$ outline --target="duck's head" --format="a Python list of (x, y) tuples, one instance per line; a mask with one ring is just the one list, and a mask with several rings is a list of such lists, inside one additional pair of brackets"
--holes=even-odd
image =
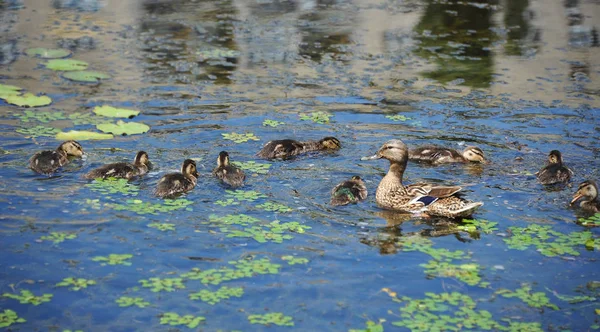
[(224, 166), (228, 166), (229, 164), (229, 156), (228, 152), (224, 151), (221, 151), (217, 159), (217, 163), (218, 167)]
[(182, 168), (182, 174), (186, 175), (190, 175), (196, 178), (198, 178), (199, 175), (197, 171), (196, 163), (194, 160), (190, 159), (186, 159), (183, 163)]
[(353, 181), (360, 184), (364, 184), (364, 183), (363, 179), (359, 176), (355, 175), (356, 176), (352, 176), (351, 181)]
[(134, 165), (144, 166), (143, 165), (150, 167), (149, 155), (144, 151), (139, 151), (136, 155), (134, 161)]
[(464, 150), (462, 154), (465, 159), (471, 162), (473, 162), (486, 163), (486, 159), (485, 159), (483, 151), (479, 148), (475, 146), (467, 146)]
[(383, 158), (387, 159), (391, 162), (397, 162), (402, 163), (407, 162), (408, 158), (408, 149), (406, 145), (402, 141), (397, 139), (393, 139), (386, 142), (381, 147), (375, 155), (368, 157), (364, 157), (360, 160), (370, 160)]
[(340, 142), (337, 138), (333, 137), (326, 137), (322, 139), (319, 142), (325, 149), (336, 150), (341, 148), (341, 144)]
[(548, 158), (549, 163), (554, 164), (558, 163), (562, 164), (563, 160), (562, 159), (562, 155), (560, 151), (556, 150), (553, 150), (549, 153)]
[(588, 180), (581, 183), (578, 188), (577, 192), (573, 195), (573, 199), (570, 203), (571, 205), (583, 197), (585, 201), (592, 201), (596, 199), (598, 195), (598, 188), (595, 182), (591, 180)]
[(84, 152), (82, 147), (81, 144), (73, 140), (69, 140), (64, 142), (60, 144), (57, 150), (60, 150), (66, 153), (68, 156), (83, 157), (85, 153)]

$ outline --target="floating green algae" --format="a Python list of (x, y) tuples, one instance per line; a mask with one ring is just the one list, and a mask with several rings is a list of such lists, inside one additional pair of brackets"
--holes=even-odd
[(262, 124), (263, 126), (276, 127), (280, 125), (286, 124), (284, 122), (276, 121), (277, 120), (265, 119)]
[(184, 209), (191, 212), (192, 208), (188, 206), (194, 203), (193, 202), (184, 198), (180, 198), (176, 199), (167, 199), (163, 200), (159, 203), (153, 203), (147, 202), (137, 199), (127, 199), (124, 204), (109, 203), (107, 206), (118, 211), (130, 211), (140, 215), (149, 214), (157, 215), (161, 213), (169, 212)]
[(16, 323), (23, 323), (27, 321), (23, 318), (19, 317), (15, 311), (8, 309), (4, 309), (4, 311), (0, 313), (0, 328), (8, 327)]
[(53, 298), (53, 294), (43, 294), (40, 296), (35, 296), (31, 291), (27, 290), (20, 290), (20, 294), (4, 293), (3, 296), (9, 298), (18, 300), (22, 304), (32, 304), (36, 306), (49, 301)]
[(265, 202), (265, 203), (257, 205), (256, 207), (262, 209), (266, 211), (272, 212), (285, 213), (293, 211), (294, 210), (284, 204), (273, 202)]
[(40, 237), (40, 240), (45, 241), (51, 241), (55, 244), (61, 243), (68, 239), (73, 239), (77, 238), (77, 234), (76, 233), (68, 232), (52, 232), (48, 235)]
[(90, 183), (84, 185), (91, 190), (106, 196), (109, 195), (119, 194), (125, 196), (137, 196), (139, 192), (139, 188), (131, 183), (126, 179), (118, 178), (109, 178), (103, 179), (99, 178)]
[(134, 256), (130, 254), (111, 254), (108, 256), (96, 256), (92, 258), (92, 261), (102, 262), (101, 265), (104, 266), (108, 264), (109, 265), (123, 265), (130, 266), (132, 263), (128, 260), (132, 258)]
[(216, 291), (212, 291), (204, 289), (198, 292), (189, 294), (189, 298), (192, 300), (200, 300), (207, 303), (211, 305), (217, 304), (223, 300), (226, 300), (233, 297), (241, 297), (244, 292), (242, 287), (231, 287), (223, 286)]
[(260, 163), (253, 161), (248, 161), (244, 162), (234, 161), (232, 164), (246, 171), (248, 171), (259, 174), (267, 174), (269, 169), (270, 168), (272, 164), (268, 163)]
[(433, 277), (447, 277), (454, 278), (472, 286), (489, 287), (489, 282), (481, 282), (480, 271), (481, 267), (477, 264), (472, 263), (458, 264), (452, 264), (452, 263), (434, 260), (430, 260), (428, 263), (419, 265), (424, 267), (426, 275)]
[(140, 308), (144, 308), (150, 305), (151, 304), (143, 299), (144, 298), (138, 297), (129, 297), (123, 296), (114, 301), (121, 307), (125, 307), (136, 306)]
[(48, 127), (40, 125), (32, 127), (16, 129), (16, 132), (20, 133), (27, 136), (28, 137), (51, 137), (56, 135), (61, 131), (57, 129), (52, 127)]
[(511, 298), (515, 297), (519, 299), (524, 302), (531, 307), (540, 309), (546, 307), (556, 310), (560, 310), (557, 306), (551, 303), (549, 299), (544, 292), (531, 292), (532, 288), (529, 284), (523, 284), (522, 287), (514, 291), (506, 289), (502, 289), (495, 292), (495, 294), (498, 294), (506, 298)]
[(96, 285), (96, 281), (82, 278), (67, 277), (69, 278), (65, 278), (60, 282), (58, 283), (54, 286), (61, 287), (69, 287), (70, 290), (78, 291), (78, 290), (86, 288), (92, 285)]
[(321, 111), (316, 111), (318, 112), (313, 112), (309, 114), (301, 114), (300, 116), (300, 120), (307, 121), (311, 121), (315, 123), (322, 124), (328, 124), (332, 115), (328, 113)]
[(290, 255), (286, 255), (281, 257), (282, 260), (287, 261), (289, 265), (304, 264), (306, 264), (310, 261), (306, 258), (301, 257), (297, 257)]
[(543, 256), (553, 257), (566, 254), (576, 256), (580, 255), (580, 252), (574, 248), (581, 246), (589, 246), (589, 242), (594, 240), (590, 231), (574, 232), (566, 234), (553, 230), (551, 226), (532, 224), (525, 227), (509, 227), (512, 234), (511, 237), (503, 239), (510, 249), (525, 250), (533, 245)]
[(231, 132), (233, 133), (222, 133), (223, 138), (229, 140), (233, 141), (236, 143), (243, 143), (252, 140), (256, 141), (260, 140), (259, 138), (252, 133), (238, 134), (240, 133)]
[(139, 280), (143, 287), (148, 288), (153, 292), (162, 292), (160, 291), (172, 292), (178, 289), (186, 289), (182, 278), (164, 278), (162, 279), (153, 277), (148, 279)]
[(235, 268), (224, 267), (202, 270), (198, 268), (193, 268), (188, 272), (180, 275), (180, 277), (189, 280), (198, 280), (204, 284), (220, 285), (222, 282), (252, 277), (256, 275), (269, 274), (277, 274), (282, 265), (273, 263), (267, 258), (262, 258), (260, 259), (253, 259), (249, 260), (245, 259), (228, 262)]
[(201, 322), (205, 320), (205, 317), (189, 315), (180, 316), (179, 314), (172, 312), (166, 312), (168, 313), (163, 313), (160, 319), (160, 324), (165, 325), (177, 326), (181, 325), (185, 326), (189, 328), (196, 328)]
[(169, 223), (151, 223), (146, 226), (149, 227), (154, 228), (164, 232), (169, 231), (176, 231), (175, 224)]
[(272, 325), (285, 326), (294, 326), (293, 318), (290, 316), (286, 316), (282, 313), (276, 312), (264, 314), (254, 314), (247, 317), (251, 324), (262, 324), (268, 326)]

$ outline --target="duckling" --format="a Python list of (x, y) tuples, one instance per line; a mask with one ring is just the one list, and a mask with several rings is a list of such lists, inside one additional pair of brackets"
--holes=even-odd
[(245, 179), (245, 173), (239, 168), (230, 164), (229, 154), (225, 151), (221, 151), (217, 159), (217, 167), (213, 169), (213, 173), (218, 179), (232, 187), (237, 187), (242, 186)]
[(77, 141), (71, 140), (61, 143), (55, 151), (43, 151), (35, 153), (29, 160), (29, 168), (36, 172), (41, 174), (50, 175), (69, 162), (69, 156), (79, 157), (83, 157), (84, 153), (82, 146)]
[(569, 181), (573, 173), (570, 169), (563, 165), (563, 161), (561, 153), (557, 150), (553, 150), (549, 153), (548, 160), (548, 165), (543, 168), (539, 171), (535, 173), (540, 183), (544, 185), (548, 185), (558, 183), (565, 183)]
[(463, 189), (459, 186), (435, 186), (423, 183), (405, 186), (402, 182), (404, 172), (408, 162), (408, 148), (401, 140), (393, 139), (384, 144), (374, 156), (361, 158), (364, 160), (370, 160), (384, 158), (390, 161), (390, 167), (387, 173), (378, 186), (376, 193), (376, 201), (379, 206), (386, 209), (416, 213), (424, 212), (429, 215), (448, 217), (452, 218), (469, 216), (484, 203), (480, 202), (468, 202), (455, 195)]
[(475, 146), (467, 146), (461, 153), (453, 149), (432, 145), (428, 145), (409, 150), (409, 160), (428, 162), (436, 165), (446, 163), (462, 163), (475, 162), (484, 163), (486, 162), (483, 151), (479, 148)]
[(336, 150), (341, 148), (341, 143), (336, 137), (326, 137), (318, 141), (310, 141), (302, 142), (290, 139), (278, 140), (274, 140), (267, 143), (264, 146), (256, 155), (259, 157), (267, 159), (274, 159), (279, 158), (284, 159), (304, 153), (313, 151)]
[(181, 172), (170, 173), (165, 175), (159, 180), (154, 195), (163, 198), (170, 198), (193, 189), (197, 183), (198, 174), (195, 161), (187, 158), (183, 163)]
[(331, 193), (332, 197), (331, 198), (330, 204), (334, 206), (346, 205), (350, 203), (356, 203), (363, 200), (367, 198), (367, 189), (365, 184), (363, 180), (358, 176), (354, 176), (349, 180), (345, 181), (339, 184), (334, 187)]
[(136, 176), (142, 175), (147, 173), (149, 169), (149, 161), (148, 154), (144, 151), (139, 151), (136, 155), (133, 164), (124, 162), (113, 163), (102, 166), (91, 171), (84, 175), (84, 178), (89, 179), (93, 179), (100, 178), (104, 179), (108, 177), (121, 178), (129, 180)]
[(572, 205), (577, 201), (582, 198), (583, 198), (580, 204), (580, 207), (585, 210), (592, 212), (600, 212), (600, 203), (597, 199), (598, 193), (598, 188), (595, 182), (591, 180), (588, 180), (581, 183), (578, 188), (577, 192), (573, 196), (573, 200), (569, 203)]

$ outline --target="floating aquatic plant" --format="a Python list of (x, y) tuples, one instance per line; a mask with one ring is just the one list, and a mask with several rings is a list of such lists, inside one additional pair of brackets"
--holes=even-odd
[(66, 119), (65, 115), (59, 111), (47, 112), (41, 111), (25, 110), (23, 113), (15, 114), (15, 117), (19, 118), (21, 122), (28, 123), (34, 120), (39, 122), (46, 123), (53, 121)]
[(241, 202), (234, 200), (236, 199), (229, 198), (225, 200), (218, 200), (213, 203), (224, 207), (226, 206), (237, 205), (241, 204), (239, 203)]
[(465, 224), (457, 226), (461, 230), (471, 233), (478, 231), (486, 234), (490, 234), (499, 229), (495, 226), (499, 223), (495, 222), (491, 222), (487, 220), (481, 219), (464, 219), (461, 221)]
[(111, 133), (115, 135), (128, 135), (141, 134), (147, 132), (151, 128), (147, 125), (142, 123), (134, 122), (126, 122), (119, 120), (116, 124), (108, 123), (104, 123), (96, 125), (96, 128), (106, 133)]
[(155, 228), (161, 231), (175, 231), (175, 224), (169, 223), (151, 223), (147, 225), (148, 227)]
[(531, 246), (536, 247), (538, 252), (545, 256), (552, 257), (567, 254), (577, 256), (581, 253), (574, 248), (577, 246), (584, 246), (589, 245), (589, 241), (593, 241), (592, 235), (589, 231), (577, 232), (573, 232), (569, 234), (564, 234), (554, 230), (549, 225), (543, 225), (531, 224), (526, 227), (509, 227), (512, 237), (503, 239), (511, 249), (524, 250)]
[(109, 178), (103, 179), (99, 178), (94, 180), (94, 181), (85, 185), (87, 187), (92, 191), (97, 192), (101, 194), (106, 195), (118, 194), (126, 196), (137, 196), (139, 192), (139, 188), (133, 184), (129, 183), (127, 179), (115, 178)]
[(156, 215), (160, 212), (169, 212), (184, 209), (187, 211), (192, 211), (191, 207), (187, 207), (194, 203), (189, 200), (182, 198), (177, 199), (166, 199), (159, 203), (155, 203), (145, 202), (141, 200), (137, 199), (129, 199), (125, 201), (125, 204), (114, 204), (112, 203), (107, 205), (112, 208), (119, 211), (130, 211), (141, 215), (146, 214), (151, 214)]
[(247, 317), (250, 323), (255, 324), (261, 324), (269, 326), (269, 325), (288, 326), (294, 326), (293, 318), (290, 316), (286, 316), (282, 313), (274, 312), (260, 315), (262, 314), (254, 314)]
[(434, 260), (430, 260), (427, 264), (420, 264), (420, 266), (424, 267), (426, 275), (433, 277), (448, 277), (455, 278), (472, 286), (489, 287), (489, 282), (481, 282), (480, 271), (480, 265), (473, 263), (469, 263), (457, 265), (452, 263)]
[(54, 136), (61, 131), (55, 128), (39, 125), (33, 127), (16, 129), (16, 132), (26, 135), (28, 137), (39, 137), (43, 136), (50, 137)]
[(117, 108), (106, 105), (101, 106), (97, 106), (92, 110), (95, 114), (107, 117), (127, 118), (131, 118), (138, 115), (141, 111), (127, 109)]
[(36, 306), (43, 303), (51, 301), (53, 294), (44, 294), (40, 296), (35, 296), (31, 291), (27, 290), (21, 290), (20, 295), (9, 293), (4, 293), (3, 296), (6, 297), (18, 300), (22, 304), (32, 304)]
[(152, 292), (162, 292), (160, 291), (172, 292), (178, 289), (185, 289), (182, 278), (166, 278), (162, 279), (158, 278), (149, 278), (148, 280), (144, 279), (145, 280), (139, 280), (143, 287), (150, 288)]
[(285, 213), (293, 211), (291, 208), (283, 204), (274, 202), (265, 202), (265, 203), (257, 205), (256, 207), (267, 211), (274, 212)]
[(557, 306), (551, 303), (549, 299), (544, 292), (538, 292), (532, 293), (531, 290), (532, 290), (531, 286), (527, 284), (523, 284), (521, 288), (517, 289), (516, 291), (512, 291), (507, 289), (502, 289), (494, 292), (506, 298), (511, 298), (515, 297), (519, 299), (529, 305), (530, 307), (539, 308), (547, 307), (556, 310), (560, 310)]
[(256, 191), (250, 190), (226, 190), (226, 197), (232, 198), (236, 199), (240, 201), (246, 201), (251, 202), (256, 200), (260, 198), (266, 198), (267, 196), (263, 194)]
[(25, 50), (25, 52), (28, 56), (36, 56), (45, 59), (52, 59), (63, 58), (68, 56), (71, 55), (71, 51), (70, 51), (66, 49), (57, 49), (37, 48), (32, 48)]
[(240, 229), (234, 229), (222, 228), (220, 229), (222, 232), (227, 234), (227, 237), (243, 237), (252, 238), (260, 243), (273, 242), (277, 243), (281, 243), (285, 240), (293, 239), (293, 236), (288, 234), (281, 234), (284, 232), (279, 232), (271, 230), (271, 229), (259, 226), (253, 226)]
[(130, 254), (111, 254), (108, 256), (97, 256), (92, 258), (93, 261), (103, 262), (100, 264), (103, 266), (107, 265), (123, 265), (130, 266), (132, 263), (128, 261), (130, 259), (134, 256)]
[(15, 86), (10, 85), (0, 84), (0, 98), (4, 99), (4, 96), (14, 95), (18, 95), (22, 93), (21, 92), (22, 88)]
[(46, 64), (46, 68), (57, 71), (73, 71), (84, 70), (88, 68), (88, 63), (83, 61), (71, 59), (55, 59), (49, 60)]
[(78, 278), (68, 277), (69, 278), (64, 278), (62, 282), (57, 283), (55, 286), (60, 287), (71, 287), (68, 289), (76, 291), (86, 288), (92, 285), (96, 285), (96, 281), (82, 278)]
[(16, 323), (22, 323), (26, 322), (26, 320), (18, 316), (15, 311), (9, 309), (5, 309), (1, 314), (0, 312), (0, 328), (8, 327)]
[(95, 125), (103, 123), (107, 120), (103, 118), (95, 115), (91, 113), (86, 113), (76, 112), (71, 114), (70, 113), (67, 117), (67, 118), (72, 121), (74, 125), (89, 125), (87, 124)]
[(205, 317), (189, 315), (181, 316), (179, 314), (172, 312), (168, 312), (161, 315), (160, 324), (165, 325), (169, 325), (174, 326), (183, 325), (189, 328), (196, 328), (201, 322), (205, 320)]
[(582, 218), (578, 219), (578, 223), (579, 223), (584, 226), (593, 227), (600, 227), (600, 213), (597, 213), (587, 218)]
[(144, 298), (138, 297), (129, 297), (123, 296), (114, 301), (121, 307), (123, 307), (136, 306), (140, 308), (144, 308), (150, 305), (151, 304), (143, 299)]
[(67, 79), (78, 82), (91, 83), (96, 83), (102, 80), (111, 78), (111, 76), (105, 73), (94, 71), (71, 71), (63, 74), (62, 76)]
[(205, 289), (198, 292), (189, 294), (189, 298), (192, 300), (201, 300), (209, 304), (213, 305), (220, 302), (222, 300), (226, 300), (232, 297), (240, 297), (244, 294), (243, 288), (239, 287), (231, 287), (223, 286), (214, 292)]
[(393, 121), (402, 121), (402, 122), (412, 119), (403, 115), (399, 115), (399, 114), (397, 115), (386, 115), (385, 117)]
[(253, 161), (242, 162), (234, 161), (232, 164), (244, 170), (259, 174), (267, 174), (269, 169), (270, 168), (272, 164), (268, 163), (260, 163)]
[(223, 138), (225, 139), (234, 141), (236, 143), (241, 143), (246, 142), (250, 140), (259, 141), (257, 140), (261, 140), (252, 133), (238, 134), (240, 133), (231, 132), (233, 133), (222, 133)]
[(253, 277), (254, 275), (271, 274), (278, 274), (281, 266), (280, 264), (273, 263), (267, 258), (248, 260), (244, 259), (236, 261), (231, 261), (228, 263), (236, 268), (222, 267), (216, 269), (200, 270), (202, 269), (194, 268), (189, 272), (179, 275), (183, 278), (190, 280), (199, 280), (201, 283), (206, 284), (218, 285), (225, 281), (235, 280), (243, 278)]
[(565, 301), (572, 304), (589, 301), (596, 301), (597, 297), (590, 296), (584, 295), (571, 296), (567, 295), (562, 295), (558, 293), (555, 291), (553, 291), (547, 287), (545, 287), (548, 291), (553, 293), (556, 297), (563, 301)]
[(304, 114), (300, 115), (300, 120), (307, 121), (312, 121), (315, 123), (322, 124), (326, 124), (330, 122), (331, 115), (325, 112), (321, 111), (316, 111), (318, 112), (313, 112), (309, 114)]
[(382, 324), (387, 320), (384, 319), (379, 319), (379, 321), (378, 322), (370, 321), (370, 320), (366, 322), (366, 328), (364, 329), (350, 329), (349, 332), (384, 332), (384, 329)]
[(282, 125), (286, 123), (274, 120), (267, 119), (265, 120), (264, 120), (262, 124), (263, 126), (276, 127), (280, 125)]
[(111, 139), (115, 137), (111, 134), (107, 134), (95, 132), (87, 131), (82, 131), (72, 130), (68, 132), (60, 132), (56, 134), (55, 138), (62, 141), (67, 140), (94, 140)]
[(40, 240), (44, 241), (44, 240), (48, 241), (52, 241), (55, 244), (61, 243), (68, 239), (73, 239), (77, 238), (77, 234), (76, 233), (66, 232), (52, 232), (48, 235), (40, 237)]
[(31, 93), (26, 93), (21, 95), (19, 94), (0, 94), (0, 98), (5, 100), (7, 103), (21, 107), (37, 107), (50, 105), (52, 103), (52, 99), (47, 96), (37, 96)]
[(217, 216), (213, 214), (209, 216), (210, 222), (223, 224), (228, 225), (234, 224), (237, 225), (246, 226), (252, 224), (259, 223), (260, 219), (247, 215), (243, 214), (231, 214), (223, 216)]
[(297, 257), (290, 255), (286, 255), (281, 257), (282, 260), (287, 261), (289, 265), (303, 264), (307, 264), (309, 261), (307, 258)]

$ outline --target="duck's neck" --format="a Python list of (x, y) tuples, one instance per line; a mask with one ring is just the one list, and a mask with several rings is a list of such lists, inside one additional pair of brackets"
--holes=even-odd
[(314, 151), (322, 149), (322, 144), (318, 141), (305, 141), (307, 142), (302, 142), (303, 144), (303, 150), (306, 151)]
[(406, 168), (406, 163), (391, 162), (390, 167), (387, 173), (381, 182), (386, 185), (382, 187), (382, 190), (389, 191), (399, 191), (404, 192), (405, 188), (402, 182), (403, 174)]

